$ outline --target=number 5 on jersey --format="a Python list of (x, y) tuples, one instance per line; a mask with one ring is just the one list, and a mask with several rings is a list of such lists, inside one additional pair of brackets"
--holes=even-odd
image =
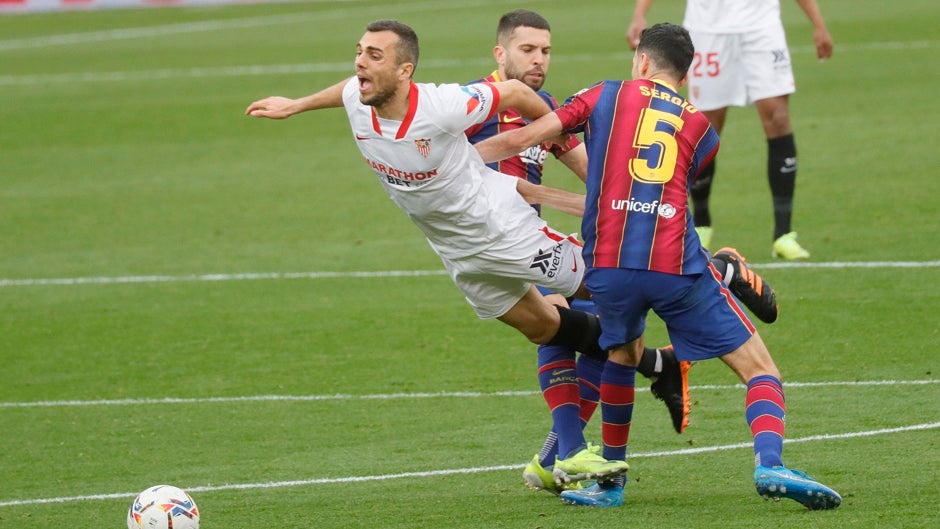
[(646, 107), (641, 113), (634, 137), (633, 147), (639, 150), (639, 155), (629, 161), (629, 170), (634, 179), (643, 183), (660, 184), (667, 182), (672, 178), (676, 165), (678, 150), (675, 134), (681, 130), (684, 123), (681, 117), (670, 113)]

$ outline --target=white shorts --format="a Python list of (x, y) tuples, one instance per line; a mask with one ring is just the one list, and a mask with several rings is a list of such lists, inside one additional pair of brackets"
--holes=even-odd
[(758, 100), (794, 93), (795, 85), (791, 62), (783, 25), (762, 28), (751, 32), (730, 34), (716, 34), (694, 31), (690, 32), (695, 48), (695, 57), (689, 71), (689, 100), (701, 110), (712, 110), (733, 106), (743, 106), (751, 104)]
[(544, 286), (567, 297), (573, 295), (581, 285), (585, 266), (582, 254), (582, 245), (573, 235), (567, 236), (546, 226), (541, 230), (528, 230), (500, 243), (496, 247), (467, 257), (456, 259), (441, 258), (455, 285), (461, 290), (480, 319), (490, 319), (502, 316), (520, 300), (533, 284)]

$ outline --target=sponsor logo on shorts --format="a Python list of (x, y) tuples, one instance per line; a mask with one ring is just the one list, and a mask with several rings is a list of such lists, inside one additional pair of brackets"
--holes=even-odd
[(540, 270), (543, 275), (550, 278), (556, 277), (562, 262), (562, 244), (560, 243), (548, 250), (539, 250), (537, 255), (533, 259), (529, 268)]

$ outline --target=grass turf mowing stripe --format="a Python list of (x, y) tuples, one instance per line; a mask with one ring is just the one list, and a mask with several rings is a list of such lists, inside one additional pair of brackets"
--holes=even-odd
[[(9, 279), (0, 279), (0, 287), (62, 285), (145, 283), (174, 282), (197, 282), (284, 279), (316, 279), (361, 278), (417, 277), (446, 275), (446, 270), (390, 270), (388, 271), (359, 271), (337, 272), (333, 271), (311, 272), (279, 272), (212, 274), (132, 276), (63, 278)], [(796, 269), (848, 269), (853, 268), (872, 269), (895, 268), (931, 268), (940, 267), (940, 261), (883, 261), (861, 262), (821, 262), (747, 263), (751, 268)]]
[[(537, 391), (499, 391), (497, 392), (428, 392), (355, 395), (349, 394), (315, 395), (267, 395), (220, 397), (190, 398), (114, 399), (41, 401), (29, 402), (0, 402), (0, 408), (67, 407), (100, 406), (112, 406), (219, 403), (236, 402), (263, 402), (280, 401), (295, 402), (302, 401), (374, 400), (422, 399), (429, 398), (475, 398), (533, 396), (541, 393)], [(882, 380), (860, 381), (808, 382), (784, 382), (785, 388), (852, 386), (850, 387), (873, 386), (896, 386), (937, 384), (940, 380)], [(741, 383), (731, 385), (708, 385), (690, 386), (690, 390), (738, 390), (745, 387)], [(649, 388), (636, 388), (636, 392), (647, 392)]]
[[(422, 471), (379, 475), (326, 478), (259, 483), (232, 484), (216, 486), (203, 486), (181, 487), (190, 493), (194, 493), (229, 490), (267, 489), (314, 485), (353, 483), (467, 474), (521, 469), (526, 465), (520, 464)], [(785, 444), (846, 439), (915, 431), (930, 430), (940, 428), (940, 422), (934, 422), (891, 428), (835, 434), (824, 434), (784, 440)], [(138, 493), (109, 493), (62, 497), (0, 501), (0, 508), (15, 506), (64, 503), (71, 502), (134, 498)], [(706, 447), (701, 447), (669, 451), (631, 454), (630, 458), (677, 456), (749, 448), (754, 445), (750, 442)]]

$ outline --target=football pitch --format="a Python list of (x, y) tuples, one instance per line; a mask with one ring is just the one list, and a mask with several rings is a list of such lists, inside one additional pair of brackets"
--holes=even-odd
[[(169, 483), (190, 491), (202, 512), (202, 529), (307, 528), (932, 528), (940, 526), (940, 323), (940, 166), (937, 98), (940, 7), (935, 0), (821, 0), (836, 47), (832, 60), (816, 62), (811, 27), (794, 1), (782, 0), (798, 90), (790, 102), (800, 162), (793, 226), (813, 258), (796, 264), (770, 260), (771, 218), (763, 135), (754, 108), (732, 109), (724, 132), (712, 202), (716, 247), (735, 245), (776, 290), (782, 315), (773, 325), (757, 324), (784, 375), (788, 412), (784, 460), (839, 491), (845, 500), (835, 511), (809, 512), (793, 501), (765, 502), (753, 491), (751, 437), (743, 416), (744, 388), (720, 361), (698, 363), (691, 372), (692, 423), (683, 435), (674, 434), (665, 409), (639, 378), (625, 507), (599, 510), (565, 506), (554, 496), (522, 487), (521, 469), (539, 448), (551, 423), (535, 377), (535, 348), (512, 328), (476, 318), (418, 231), (388, 199), (360, 158), (340, 108), (272, 122), (243, 116), (247, 103), (269, 95), (303, 96), (351, 75), (355, 45), (370, 20), (393, 17), (414, 26), (421, 40), (418, 82), (466, 82), (490, 74), (496, 21), (509, 8), (535, 8), (553, 23), (553, 59), (545, 88), (561, 100), (598, 80), (627, 77), (631, 55), (623, 37), (634, 3), (610, 0), (529, 2), (409, 0), (312, 2), (0, 16), (0, 444), (0, 528), (121, 528), (132, 497), (152, 484)], [(681, 22), (683, 1), (657, 0), (648, 20)], [(577, 190), (577, 180), (550, 159), (545, 183)], [(579, 220), (549, 211), (545, 214), (558, 229), (579, 232)], [(647, 342), (668, 343), (663, 325), (651, 314)], [(586, 436), (600, 442), (598, 419)]]

